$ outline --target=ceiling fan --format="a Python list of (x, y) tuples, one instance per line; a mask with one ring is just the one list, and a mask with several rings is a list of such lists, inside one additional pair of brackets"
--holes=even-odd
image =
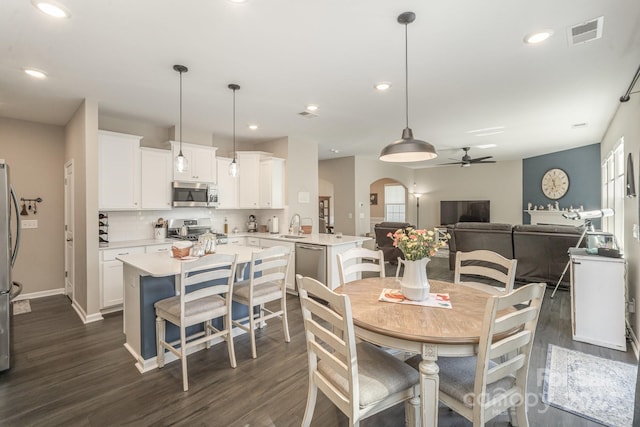
[[(443, 165), (459, 164), (463, 167), (467, 167), (477, 163), (495, 163), (495, 160), (488, 160), (494, 156), (487, 156), (475, 158), (471, 158), (468, 153), (471, 147), (465, 147), (461, 149), (465, 152), (460, 161), (453, 162), (449, 163), (444, 163)], [(451, 159), (454, 160), (456, 159)]]

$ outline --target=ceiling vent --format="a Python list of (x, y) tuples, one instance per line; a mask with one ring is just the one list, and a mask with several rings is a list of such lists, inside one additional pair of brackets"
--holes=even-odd
[(300, 116), (311, 119), (312, 118), (318, 117), (319, 116), (315, 114), (307, 111), (303, 111), (297, 114), (301, 115)]
[(571, 27), (567, 31), (569, 45), (576, 45), (592, 41), (602, 37), (603, 25), (604, 16), (599, 17)]

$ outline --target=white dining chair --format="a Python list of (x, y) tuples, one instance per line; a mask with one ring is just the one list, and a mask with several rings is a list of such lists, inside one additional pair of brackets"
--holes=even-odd
[[(454, 283), (481, 290), (496, 295), (508, 293), (512, 291), (514, 287), (515, 278), (517, 263), (517, 259), (508, 259), (495, 252), (487, 250), (475, 250), (467, 252), (456, 251), (454, 275)], [(474, 276), (475, 278), (490, 279), (490, 283), (486, 283), (469, 280), (463, 280), (462, 275), (469, 276)], [(494, 286), (493, 283), (497, 284), (501, 286)]]
[[(183, 383), (183, 390), (188, 391), (187, 356), (191, 348), (204, 344), (208, 349), (213, 340), (222, 339), (227, 342), (228, 352), (231, 367), (236, 368), (236, 363), (231, 324), (233, 282), (236, 268), (237, 255), (214, 254), (206, 256), (194, 261), (183, 261), (181, 266), (179, 295), (160, 300), (155, 303), (156, 324), (157, 362), (159, 369), (165, 366), (165, 350), (168, 350), (181, 360)], [(169, 343), (166, 338), (166, 321), (180, 327), (180, 339)], [(187, 335), (187, 328), (197, 324), (203, 324), (203, 330)], [(212, 325), (211, 320), (223, 317), (223, 328), (218, 329)]]
[(372, 250), (360, 247), (356, 247), (347, 250), (337, 255), (339, 276), (341, 285), (360, 278), (362, 272), (371, 272), (376, 273), (381, 277), (385, 277), (384, 256), (382, 250)]
[[(307, 346), (309, 377), (309, 386), (306, 406), (302, 426), (307, 427), (311, 424), (315, 408), (318, 390), (328, 397), (349, 419), (349, 426), (358, 426), (361, 420), (404, 401), (407, 414), (405, 421), (418, 419), (419, 401), (419, 376), (417, 371), (372, 344), (362, 341), (356, 341), (350, 303), (348, 296), (335, 293), (325, 285), (312, 278), (297, 276)], [(327, 302), (327, 304), (313, 298), (311, 296)]]
[[(287, 318), (286, 296), (288, 269), (292, 256), (290, 248), (282, 246), (275, 246), (252, 254), (252, 259), (249, 265), (249, 280), (237, 282), (234, 288), (233, 300), (248, 307), (250, 313), (245, 318), (232, 320), (233, 324), (250, 334), (252, 357), (257, 358), (255, 334), (256, 325), (262, 326), (268, 320), (276, 317), (282, 319), (282, 326), (286, 343), (290, 341), (290, 337)], [(278, 300), (280, 305), (278, 309), (267, 309), (264, 304)]]

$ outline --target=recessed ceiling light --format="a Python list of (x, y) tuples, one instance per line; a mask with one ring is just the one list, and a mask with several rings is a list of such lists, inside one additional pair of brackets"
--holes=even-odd
[(47, 77), (47, 74), (43, 71), (33, 68), (26, 68), (25, 67), (24, 72), (30, 76), (39, 79), (43, 79)]
[(474, 146), (477, 148), (484, 149), (493, 148), (497, 146), (496, 144), (482, 144), (484, 145), (480, 145)]
[(70, 13), (68, 9), (60, 4), (56, 2), (52, 1), (36, 0), (32, 0), (32, 4), (42, 12), (50, 16), (57, 18), (66, 18), (70, 17)]
[(237, 4), (240, 4), (248, 2), (248, 0), (228, 0), (229, 2)]
[(524, 37), (524, 42), (527, 44), (537, 44), (542, 42), (548, 39), (553, 33), (551, 30), (544, 30), (539, 32), (531, 33), (529, 34)]
[(258, 125), (254, 124), (249, 124), (248, 127), (250, 130), (256, 130), (258, 129)]
[(318, 106), (313, 104), (310, 104), (306, 106), (306, 109), (309, 111), (317, 111), (319, 107)]
[(482, 133), (478, 133), (474, 134), (474, 136), (481, 137), (494, 135), (504, 133), (504, 131), (500, 130), (501, 131), (486, 132)]
[(375, 84), (374, 87), (377, 90), (381, 91), (385, 91), (391, 88), (392, 85), (390, 83), (386, 82), (382, 82)]
[(337, 153), (341, 152), (339, 150), (335, 148), (332, 148), (329, 150), (333, 153)]

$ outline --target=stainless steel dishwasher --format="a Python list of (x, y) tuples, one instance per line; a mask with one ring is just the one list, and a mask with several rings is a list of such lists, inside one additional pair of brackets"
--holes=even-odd
[(313, 278), (326, 285), (326, 272), (327, 268), (326, 253), (326, 246), (313, 244), (301, 243), (296, 243), (295, 254), (295, 266), (296, 274), (300, 274), (304, 276)]

